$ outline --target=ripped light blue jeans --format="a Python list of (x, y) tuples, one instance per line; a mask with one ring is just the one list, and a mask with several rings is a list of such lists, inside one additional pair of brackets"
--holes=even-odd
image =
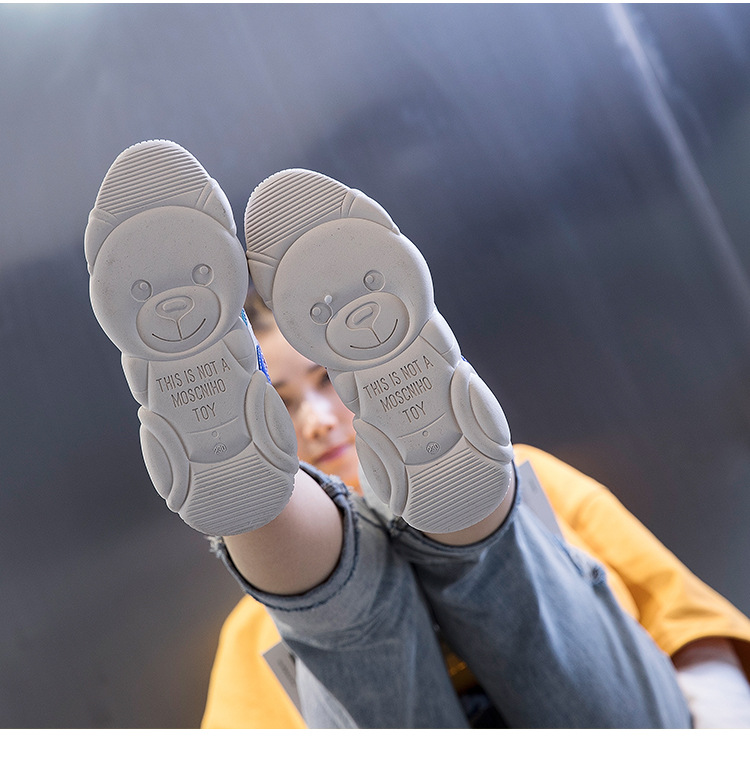
[(312, 728), (463, 728), (470, 723), (447, 672), (436, 626), (451, 648), (467, 663), (508, 728), (690, 728), (690, 717), (669, 659), (634, 620), (622, 611), (609, 589), (601, 565), (568, 545), (546, 528), (524, 503), (520, 477), (512, 510), (498, 530), (480, 543), (458, 547), (439, 544), (400, 521), (383, 519), (339, 481), (302, 464), (332, 498), (344, 518), (344, 545), (338, 566), (326, 582), (301, 596), (279, 596), (255, 590), (236, 570), (221, 540), (216, 550), (245, 591), (266, 605), (283, 639), (296, 658), (298, 686), (304, 720)]

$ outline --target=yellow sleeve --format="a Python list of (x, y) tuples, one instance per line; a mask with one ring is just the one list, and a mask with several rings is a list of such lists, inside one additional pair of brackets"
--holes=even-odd
[(306, 727), (303, 719), (262, 656), (266, 651), (280, 641), (277, 630), (265, 608), (249, 596), (244, 596), (226, 620), (221, 631), (216, 655), (210, 678), (206, 706), (201, 726), (205, 729), (289, 729)]
[(535, 448), (521, 445), (515, 447), (517, 464), (529, 460), (560, 522), (564, 535), (573, 545), (582, 548), (602, 563), (608, 572), (612, 589), (627, 611), (633, 614), (666, 653), (672, 655), (689, 642), (706, 637), (724, 637), (732, 639), (746, 671), (750, 674), (750, 620), (728, 601), (695, 576), (603, 486), (559, 460)]

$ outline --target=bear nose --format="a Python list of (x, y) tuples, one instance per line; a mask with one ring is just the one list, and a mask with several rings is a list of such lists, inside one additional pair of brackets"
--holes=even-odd
[(374, 323), (380, 312), (380, 307), (375, 301), (370, 301), (358, 307), (349, 314), (346, 319), (346, 326), (353, 330), (358, 330), (364, 328), (372, 329)]
[(155, 312), (162, 317), (177, 322), (189, 312), (194, 306), (194, 302), (190, 297), (184, 296), (180, 296), (163, 300), (156, 305)]

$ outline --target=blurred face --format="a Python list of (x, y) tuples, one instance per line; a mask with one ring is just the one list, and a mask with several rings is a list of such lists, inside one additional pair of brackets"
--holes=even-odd
[(257, 333), (273, 384), (289, 411), (297, 437), (299, 458), (326, 473), (340, 477), (346, 483), (359, 491), (358, 464), (354, 442), (353, 414), (344, 405), (336, 393), (324, 368), (308, 360), (288, 344), (277, 328), (270, 331)]

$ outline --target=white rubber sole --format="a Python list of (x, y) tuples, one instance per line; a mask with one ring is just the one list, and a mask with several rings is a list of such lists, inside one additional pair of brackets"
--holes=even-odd
[(92, 307), (101, 326), (122, 353), (122, 366), (135, 399), (140, 403), (141, 441), (144, 460), (155, 489), (184, 521), (204, 534), (229, 535), (259, 528), (276, 517), (290, 498), (298, 465), (295, 436), (289, 416), (263, 370), (259, 347), (242, 311), (248, 284), (247, 266), (228, 201), (217, 184), (185, 149), (169, 141), (149, 141), (134, 145), (121, 153), (107, 172), (90, 215), (85, 238)]
[(429, 533), (455, 532), (483, 520), (499, 506), (511, 485), (513, 453), (508, 425), (498, 401), (462, 356), (453, 333), (435, 308), (430, 272), (419, 250), (402, 234), (381, 206), (363, 194), (313, 171), (294, 169), (276, 173), (253, 190), (244, 216), (249, 266), (254, 285), (273, 313), (283, 336), (302, 354), (327, 368), (335, 389), (355, 415), (358, 458), (367, 481), (379, 498), (413, 527)]

